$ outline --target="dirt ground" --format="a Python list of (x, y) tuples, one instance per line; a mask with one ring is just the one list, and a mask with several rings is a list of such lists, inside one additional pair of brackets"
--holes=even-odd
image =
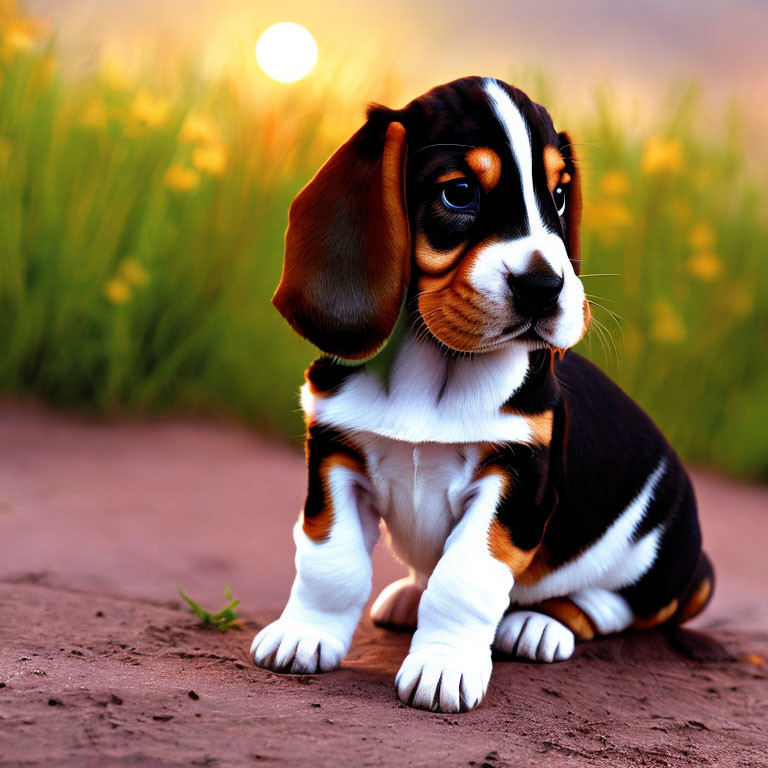
[[(581, 766), (722, 766), (726, 768), (768, 766), (768, 566), (768, 489), (739, 486), (707, 474), (695, 473), (706, 545), (720, 577), (716, 599), (694, 626), (704, 636), (679, 635), (673, 644), (658, 632), (632, 633), (579, 646), (572, 660), (551, 666), (497, 660), (487, 699), (477, 711), (454, 717), (406, 709), (396, 698), (392, 681), (409, 643), (408, 635), (377, 629), (365, 618), (342, 670), (322, 676), (280, 676), (252, 667), (247, 651), (256, 628), (279, 615), (294, 573), (290, 529), (301, 505), (305, 484), (301, 454), (233, 426), (187, 421), (97, 425), (32, 406), (0, 403), (0, 765), (10, 766), (234, 766), (258, 764), (296, 766)], [(241, 599), (245, 629), (224, 634), (201, 627), (175, 597), (178, 584), (207, 607), (222, 605), (224, 583)], [(374, 591), (401, 575), (402, 569), (381, 546), (375, 553)]]

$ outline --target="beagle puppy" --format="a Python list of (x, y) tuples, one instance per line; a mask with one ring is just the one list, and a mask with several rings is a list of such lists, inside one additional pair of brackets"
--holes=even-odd
[(569, 135), (557, 132), (547, 111), (517, 89), (498, 80), (470, 77), (437, 87), (398, 110), (371, 106), (365, 125), (330, 158), (291, 204), (282, 278), (273, 302), (294, 329), (326, 353), (309, 367), (301, 396), (307, 424), (308, 493), (294, 532), (297, 574), (283, 615), (257, 635), (251, 648), (256, 665), (282, 673), (328, 672), (342, 663), (372, 586), (371, 553), (382, 529), (412, 575), (387, 587), (373, 604), (372, 620), (384, 626), (415, 627), (410, 649), (394, 681), (399, 699), (412, 706), (440, 712), (469, 711), (482, 701), (491, 675), (493, 652), (544, 662), (568, 660), (576, 642), (629, 628), (684, 622), (703, 610), (713, 590), (713, 568), (703, 552), (693, 489), (680, 460), (647, 415), (596, 367), (569, 349), (582, 339), (591, 318), (580, 277), (580, 171)]

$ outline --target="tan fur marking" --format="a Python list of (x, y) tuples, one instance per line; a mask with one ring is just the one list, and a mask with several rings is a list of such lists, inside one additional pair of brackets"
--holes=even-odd
[(330, 471), (337, 467), (345, 467), (353, 471), (363, 473), (363, 468), (361, 462), (351, 455), (344, 453), (338, 453), (324, 458), (319, 469), (324, 493), (325, 505), (319, 513), (307, 518), (302, 510), (301, 517), (303, 530), (309, 538), (318, 543), (327, 540), (330, 535), (334, 517), (330, 484)]
[(465, 243), (460, 244), (459, 246), (449, 251), (436, 251), (429, 244), (427, 239), (423, 233), (418, 232), (415, 242), (415, 261), (420, 270), (429, 275), (441, 274), (450, 269), (460, 257), (464, 248)]
[(551, 443), (553, 427), (553, 411), (549, 410), (540, 414), (530, 415), (519, 411), (504, 404), (500, 407), (500, 412), (504, 414), (522, 416), (526, 421), (530, 429), (532, 435), (533, 441), (541, 445), (548, 445)]
[(509, 567), (515, 578), (526, 570), (535, 556), (536, 550), (527, 551), (517, 547), (511, 542), (508, 531), (498, 520), (494, 519), (490, 526), (488, 535), (489, 547), (492, 556)]
[(499, 155), (492, 149), (485, 147), (479, 147), (468, 152), (465, 157), (466, 162), (474, 173), (486, 193), (495, 188), (498, 183), (500, 177), (502, 164)]
[[(509, 532), (495, 516), (489, 527), (488, 536), (489, 551), (494, 558), (507, 565), (516, 578), (528, 568), (536, 554), (538, 547), (531, 550), (524, 550), (514, 545), (510, 538)], [(480, 468), (476, 474), (477, 478), (486, 477), (497, 474), (502, 480), (500, 498), (505, 495), (511, 483), (511, 479), (508, 472), (498, 465), (490, 464)]]
[(532, 609), (556, 619), (569, 628), (579, 640), (592, 640), (596, 633), (596, 628), (587, 614), (568, 598), (553, 598), (544, 601), (538, 605), (532, 607)]
[(492, 324), (501, 323), (497, 319), (489, 316), (484, 308), (484, 298), (471, 286), (470, 275), (478, 254), (497, 240), (492, 236), (464, 253), (455, 267), (446, 275), (435, 278), (427, 273), (420, 275), (418, 285), (418, 309), (425, 323), (433, 335), (447, 345), (459, 351), (472, 352), (482, 347), (486, 329)]
[(548, 550), (543, 546), (537, 550), (536, 554), (528, 568), (516, 578), (517, 583), (524, 585), (531, 585), (538, 582), (547, 575), (552, 572), (548, 562)]
[(437, 184), (443, 183), (452, 180), (457, 179), (466, 178), (466, 176), (463, 172), (458, 170), (454, 170), (446, 173), (438, 177), (435, 182)]
[(565, 161), (559, 150), (554, 145), (545, 145), (543, 152), (543, 160), (547, 181), (548, 187), (551, 193), (561, 181), (562, 173), (565, 167)]
[(697, 616), (706, 606), (709, 600), (712, 589), (712, 584), (709, 578), (705, 578), (682, 609), (680, 613), (676, 618), (676, 623), (681, 624)]
[(634, 627), (640, 629), (649, 629), (664, 623), (674, 615), (678, 608), (678, 600), (674, 599), (667, 605), (648, 618), (644, 618), (636, 617), (633, 624)]
[(591, 322), (592, 318), (591, 308), (588, 299), (585, 298), (583, 305), (583, 324), (580, 338), (579, 341), (583, 338), (587, 331)]

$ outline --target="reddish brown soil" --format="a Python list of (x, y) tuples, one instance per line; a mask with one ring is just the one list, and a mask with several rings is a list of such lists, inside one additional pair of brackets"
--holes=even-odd
[[(580, 646), (573, 660), (553, 666), (497, 661), (487, 700), (477, 711), (459, 716), (434, 715), (402, 707), (393, 691), (393, 678), (408, 645), (409, 636), (377, 629), (364, 620), (343, 670), (322, 676), (278, 676), (252, 667), (247, 651), (254, 630), (278, 614), (287, 595), (293, 570), (290, 528), (303, 499), (304, 473), (300, 454), (233, 427), (184, 421), (110, 426), (90, 424), (35, 408), (0, 404), (0, 763), (4, 766), (252, 765), (323, 766), (628, 766), (768, 766), (768, 677), (762, 658), (768, 656), (768, 489), (741, 487), (706, 474), (696, 474), (706, 545), (720, 576), (717, 598), (696, 624), (715, 643), (693, 643), (713, 661), (694, 661), (682, 655), (658, 632), (633, 633)], [(178, 584), (207, 606), (219, 607), (225, 582), (241, 598), (245, 629), (223, 635), (200, 626), (175, 598)], [(375, 554), (375, 590), (401, 574), (402, 568), (381, 548)]]

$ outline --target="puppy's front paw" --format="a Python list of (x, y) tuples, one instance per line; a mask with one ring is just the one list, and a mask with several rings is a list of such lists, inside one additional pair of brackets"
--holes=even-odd
[(347, 649), (343, 643), (328, 633), (304, 623), (285, 619), (280, 619), (265, 627), (254, 639), (250, 650), (256, 665), (276, 672), (312, 674), (329, 671), (338, 668), (346, 653)]
[(574, 635), (572, 631), (555, 619), (537, 612), (524, 610), (511, 612), (503, 618), (498, 627), (494, 644), (495, 649), (515, 657), (544, 662), (562, 661), (570, 658), (574, 650)]
[(435, 644), (410, 653), (404, 661), (397, 675), (395, 684), (400, 700), (413, 707), (439, 712), (452, 713), (468, 711), (476, 707), (484, 697), (490, 677), (492, 666), (490, 649), (482, 649), (461, 652), (447, 646)]

